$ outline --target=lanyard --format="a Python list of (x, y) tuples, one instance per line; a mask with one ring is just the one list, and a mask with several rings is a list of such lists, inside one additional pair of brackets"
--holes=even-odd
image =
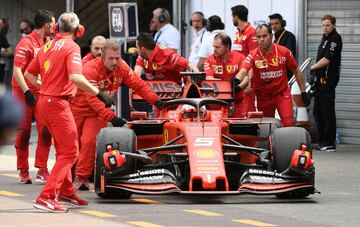
[[(276, 64), (277, 67), (278, 57), (278, 52), (277, 45), (274, 45), (275, 49), (276, 56), (275, 57), (275, 62), (271, 62), (275, 64)], [(260, 48), (259, 49), (260, 54), (265, 62), (266, 61), (267, 61), (264, 56)]]
[(286, 30), (284, 28), (284, 30), (281, 34), (276, 42), (276, 44), (280, 44), (279, 43)]
[(156, 44), (162, 32), (160, 31), (162, 30), (160, 30), (156, 39), (155, 40)]

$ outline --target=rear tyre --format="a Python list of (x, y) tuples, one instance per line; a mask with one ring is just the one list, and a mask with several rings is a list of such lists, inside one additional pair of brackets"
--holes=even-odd
[[(125, 128), (112, 127), (108, 127), (100, 130), (100, 131), (97, 137), (96, 149), (95, 170), (94, 168), (95, 181), (94, 179), (95, 192), (99, 197), (103, 198), (107, 198), (126, 199), (131, 197), (132, 193), (130, 192), (114, 188), (106, 188), (105, 184), (105, 192), (100, 192), (100, 179), (102, 171), (105, 169), (103, 155), (107, 151), (106, 146), (111, 143), (113, 149), (117, 149), (124, 152), (135, 153), (135, 141), (136, 143), (135, 133), (131, 129)], [(135, 158), (124, 155), (126, 156), (126, 162), (124, 163), (123, 170), (117, 176), (122, 176), (131, 173), (135, 172)]]
[[(278, 172), (282, 172), (288, 168), (291, 162), (293, 151), (299, 149), (302, 143), (309, 145), (311, 144), (310, 136), (308, 132), (304, 128), (296, 127), (288, 127), (276, 129), (272, 135), (272, 152), (274, 165), (274, 169)], [(276, 196), (277, 198), (286, 199), (299, 199), (307, 197), (310, 193), (309, 189), (300, 189), (295, 191), (278, 194)]]

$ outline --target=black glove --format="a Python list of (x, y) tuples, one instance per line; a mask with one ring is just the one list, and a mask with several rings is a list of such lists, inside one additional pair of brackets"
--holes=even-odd
[(30, 107), (34, 107), (37, 101), (33, 93), (29, 90), (28, 90), (23, 94), (25, 95), (25, 99), (26, 105)]
[(158, 99), (155, 103), (154, 105), (160, 110), (162, 109), (164, 104), (162, 100)]
[(97, 93), (97, 98), (103, 102), (104, 104), (105, 102), (105, 107), (108, 108), (112, 106), (113, 105), (115, 105), (114, 101), (107, 95), (106, 94), (99, 91), (98, 95)]
[(112, 125), (115, 127), (122, 127), (125, 123), (126, 125), (126, 120), (120, 117), (115, 117), (115, 118), (111, 120)]
[(303, 101), (305, 106), (306, 106), (306, 107), (310, 105), (311, 101), (311, 99), (307, 93), (306, 92), (302, 92), (301, 95)]
[(308, 82), (311, 86), (312, 85), (315, 83), (316, 73), (314, 70), (310, 70), (310, 73), (308, 78)]
[(232, 77), (230, 80), (232, 88), (236, 89), (235, 90), (235, 92), (237, 92), (241, 91), (241, 87), (239, 86), (238, 86), (241, 82), (242, 81), (235, 77)]

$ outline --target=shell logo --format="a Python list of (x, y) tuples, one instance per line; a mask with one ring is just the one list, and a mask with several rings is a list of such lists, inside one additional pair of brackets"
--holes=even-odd
[(44, 72), (46, 73), (50, 70), (51, 66), (51, 62), (47, 59), (46, 59), (43, 64)]
[(195, 154), (198, 158), (209, 159), (214, 158), (218, 156), (218, 153), (216, 151), (212, 150), (197, 150), (196, 149)]

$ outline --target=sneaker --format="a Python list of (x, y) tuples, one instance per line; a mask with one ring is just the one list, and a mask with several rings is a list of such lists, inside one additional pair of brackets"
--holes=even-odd
[(60, 204), (64, 205), (68, 205), (73, 207), (78, 208), (86, 207), (88, 205), (88, 201), (83, 199), (82, 199), (74, 193), (73, 195), (69, 196), (67, 196), (59, 194), (57, 198), (57, 200)]
[(312, 151), (318, 151), (324, 146), (321, 144), (316, 144), (312, 146)]
[(328, 152), (336, 152), (336, 147), (334, 146), (324, 146), (322, 147), (321, 147), (319, 151)]
[(60, 205), (57, 201), (53, 199), (43, 198), (38, 197), (33, 206), (34, 207), (38, 209), (50, 212), (59, 213), (64, 213), (68, 212), (68, 210), (67, 208)]
[(49, 173), (47, 168), (40, 168), (38, 172), (35, 180), (36, 182), (41, 184), (45, 184), (49, 176)]
[(24, 184), (32, 184), (31, 177), (30, 179), (29, 171), (27, 170), (20, 170), (19, 177), (19, 183)]
[(78, 175), (75, 179), (75, 188), (78, 190), (84, 191), (88, 191), (90, 188), (90, 187), (86, 178), (79, 176)]

